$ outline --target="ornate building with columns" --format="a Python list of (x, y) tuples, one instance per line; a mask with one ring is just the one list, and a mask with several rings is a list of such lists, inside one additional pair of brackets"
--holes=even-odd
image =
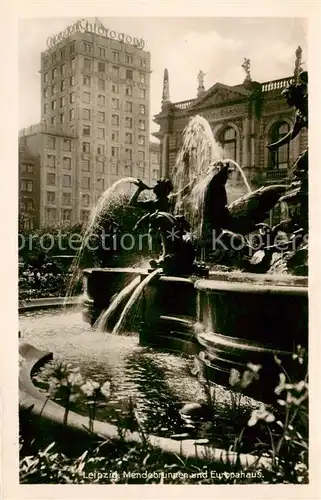
[[(290, 108), (281, 92), (296, 79), (301, 68), (302, 51), (299, 46), (296, 52), (294, 75), (271, 81), (261, 82), (252, 81), (250, 73), (250, 60), (245, 58), (243, 65), (246, 75), (242, 84), (230, 86), (217, 82), (206, 91), (204, 85), (204, 74), (201, 70), (198, 76), (198, 89), (196, 98), (174, 103), (170, 101), (168, 70), (164, 72), (163, 96), (161, 111), (153, 119), (159, 126), (159, 131), (154, 134), (160, 141), (161, 163), (161, 175), (171, 177), (175, 166), (176, 157), (182, 144), (184, 129), (193, 116), (200, 115), (206, 118), (210, 124), (215, 139), (223, 148), (231, 159), (235, 160), (243, 169), (253, 189), (272, 183), (284, 183), (291, 174), (291, 167), (301, 151), (307, 147), (308, 135), (304, 130), (298, 137), (279, 149), (274, 158), (270, 155), (267, 145), (278, 140), (291, 130), (294, 118), (294, 109)], [(232, 181), (236, 188), (242, 182), (239, 173), (235, 172)]]

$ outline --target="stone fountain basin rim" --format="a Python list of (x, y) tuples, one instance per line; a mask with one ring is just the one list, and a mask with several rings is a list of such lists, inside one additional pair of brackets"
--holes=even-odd
[[(48, 400), (44, 394), (33, 384), (31, 377), (32, 373), (43, 365), (53, 357), (52, 353), (39, 350), (31, 345), (21, 340), (19, 343), (19, 353), (24, 358), (24, 362), (19, 371), (19, 396), (21, 408), (31, 409), (31, 413), (40, 416), (49, 421), (63, 425), (63, 420), (65, 411), (63, 407), (55, 402)], [(186, 457), (196, 457), (202, 459), (238, 464), (244, 467), (269, 469), (272, 463), (270, 459), (248, 454), (241, 454), (211, 447), (204, 444), (203, 440), (199, 440), (192, 439), (183, 441), (149, 435), (150, 444), (166, 453), (172, 453)], [(119, 437), (118, 430), (115, 425), (95, 420), (94, 423), (95, 435), (105, 439), (115, 438)], [(88, 418), (71, 411), (68, 416), (68, 426), (82, 435), (87, 434)], [(128, 432), (125, 437), (126, 441), (140, 443), (143, 438), (136, 432)]]
[(79, 295), (75, 297), (64, 298), (66, 297), (46, 297), (24, 300), (19, 300), (19, 313), (25, 312), (29, 310), (33, 310), (37, 309), (37, 310), (49, 308), (54, 307), (59, 307), (75, 305), (81, 305), (83, 300), (83, 295)]
[(308, 296), (308, 286), (289, 286), (281, 284), (267, 284), (263, 283), (259, 284), (255, 283), (241, 283), (234, 281), (222, 281), (211, 279), (201, 279), (195, 282), (195, 288), (200, 291), (209, 293), (230, 292), (267, 295), (287, 295)]

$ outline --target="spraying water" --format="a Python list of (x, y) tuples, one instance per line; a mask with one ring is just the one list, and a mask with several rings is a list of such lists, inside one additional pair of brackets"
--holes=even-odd
[(153, 280), (153, 278), (157, 276), (162, 270), (160, 267), (147, 276), (137, 287), (134, 291), (129, 300), (124, 308), (120, 317), (117, 323), (113, 329), (112, 334), (117, 335), (121, 333), (122, 329), (126, 322), (126, 321), (132, 312), (133, 307), (146, 286)]
[(93, 329), (100, 331), (105, 331), (105, 326), (108, 325), (108, 321), (112, 315), (118, 307), (133, 291), (139, 285), (140, 281), (140, 276), (138, 276), (119, 292), (106, 310), (104, 310), (96, 322), (93, 326)]
[(137, 181), (137, 179), (132, 177), (126, 177), (118, 180), (103, 192), (96, 205), (93, 206), (90, 213), (89, 219), (84, 229), (82, 236), (82, 242), (80, 247), (72, 264), (72, 268), (74, 269), (68, 288), (66, 295), (66, 300), (72, 295), (79, 277), (80, 271), (79, 266), (86, 246), (92, 234), (93, 229), (101, 216), (115, 201), (115, 195), (119, 188), (126, 184), (132, 183)]

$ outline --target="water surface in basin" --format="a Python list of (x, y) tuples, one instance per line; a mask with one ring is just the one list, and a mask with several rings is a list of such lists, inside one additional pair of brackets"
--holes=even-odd
[[(111, 397), (106, 408), (98, 408), (96, 417), (100, 420), (116, 421), (116, 417), (128, 408), (128, 399), (132, 398), (142, 423), (147, 431), (165, 436), (186, 433), (186, 437), (205, 436), (206, 423), (195, 423), (181, 417), (179, 411), (186, 402), (200, 402), (205, 400), (204, 388), (190, 372), (191, 363), (188, 358), (175, 354), (140, 346), (137, 335), (127, 336), (115, 336), (92, 330), (83, 320), (81, 311), (77, 309), (68, 309), (63, 312), (59, 308), (39, 311), (27, 312), (20, 315), (20, 328), (23, 339), (39, 349), (54, 352), (54, 359), (65, 361), (79, 367), (83, 376), (100, 382), (111, 381)], [(224, 422), (225, 432), (217, 432), (215, 437), (216, 445), (226, 445), (226, 428), (230, 427), (228, 414), (231, 403), (231, 391), (216, 385), (216, 402), (217, 426)], [(248, 412), (250, 408), (257, 406), (257, 402), (243, 396), (242, 403), (242, 411)], [(75, 410), (87, 415), (87, 407), (79, 405)]]

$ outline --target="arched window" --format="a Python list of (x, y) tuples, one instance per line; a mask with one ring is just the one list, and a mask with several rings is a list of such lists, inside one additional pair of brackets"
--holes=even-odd
[(228, 127), (223, 130), (220, 135), (219, 141), (221, 145), (225, 152), (225, 157), (233, 160), (236, 161), (236, 153), (237, 141), (236, 132), (233, 127)]
[[(289, 165), (289, 143), (282, 146), (273, 154), (269, 154), (269, 168), (282, 169), (287, 169)], [(273, 143), (279, 141), (283, 137), (289, 132), (289, 124), (285, 122), (276, 122), (271, 128), (270, 132), (269, 143)]]

